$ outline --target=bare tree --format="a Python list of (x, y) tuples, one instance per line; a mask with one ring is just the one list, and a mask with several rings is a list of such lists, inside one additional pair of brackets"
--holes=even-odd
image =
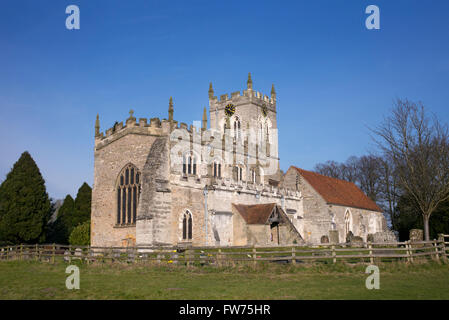
[(362, 191), (364, 191), (366, 195), (376, 202), (381, 200), (382, 182), (381, 158), (373, 155), (367, 155), (359, 158), (357, 164), (357, 181)]
[(383, 209), (389, 216), (392, 227), (396, 230), (397, 205), (401, 194), (401, 191), (399, 187), (398, 180), (393, 161), (389, 157), (380, 158), (380, 167), (379, 169), (381, 173), (381, 199), (382, 197), (381, 206)]
[(385, 118), (383, 123), (378, 127), (372, 130), (377, 136), (375, 140), (380, 148), (388, 158), (392, 159), (400, 186), (404, 191), (409, 192), (423, 216), (423, 220), (425, 239), (429, 241), (429, 220), (432, 213), (439, 204), (449, 198), (449, 143), (447, 126), (441, 125), (435, 116), (430, 121), (425, 113), (424, 106), (420, 103), (416, 104), (407, 100), (402, 101), (397, 99), (391, 116)]
[(359, 173), (360, 175), (359, 168), (359, 163), (360, 159), (359, 158), (355, 156), (350, 156), (346, 161), (346, 162), (341, 164), (342, 178), (342, 179), (346, 180), (350, 182), (357, 183), (359, 180)]
[(328, 161), (325, 163), (320, 163), (315, 166), (314, 171), (320, 174), (330, 177), (339, 179), (343, 179), (342, 165), (339, 163), (335, 161)]

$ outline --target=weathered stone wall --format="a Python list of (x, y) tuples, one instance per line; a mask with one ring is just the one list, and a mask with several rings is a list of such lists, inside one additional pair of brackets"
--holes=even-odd
[(339, 233), (339, 238), (340, 242), (346, 242), (345, 217), (346, 212), (348, 212), (350, 216), (350, 230), (355, 236), (359, 236), (366, 242), (368, 234), (374, 234), (383, 231), (383, 221), (385, 219), (382, 213), (368, 210), (364, 209), (333, 205), (329, 205), (330, 210), (335, 216), (335, 221), (337, 229)]
[(153, 144), (142, 172), (142, 192), (140, 198), (137, 214), (137, 223), (136, 221), (137, 233), (136, 240), (138, 246), (153, 245), (167, 245), (172, 244), (172, 240), (170, 227), (172, 219), (172, 197), (169, 179), (169, 155), (170, 149), (168, 137), (164, 136), (156, 139)]
[[(192, 245), (201, 246), (205, 245), (204, 203), (203, 186), (199, 185), (190, 187), (186, 187), (179, 185), (172, 185), (172, 209), (171, 232), (172, 232), (171, 243), (176, 244), (184, 242), (182, 238), (182, 222), (183, 214), (188, 210), (192, 215), (192, 240), (190, 241)], [(208, 237), (208, 245), (214, 244), (212, 237)], [(209, 215), (209, 223), (208, 227), (210, 232), (211, 225)]]
[(236, 246), (243, 246), (248, 245), (248, 228), (244, 220), (234, 207), (232, 209), (233, 214), (232, 218), (233, 226), (233, 245)]
[(148, 153), (157, 136), (152, 135), (132, 134), (127, 134), (107, 144), (103, 143), (101, 147), (97, 146), (94, 155), (94, 181), (92, 195), (91, 236), (91, 246), (122, 246), (125, 239), (136, 239), (136, 233), (135, 226), (130, 226), (122, 227), (116, 226), (117, 212), (117, 202), (116, 189), (118, 176), (121, 171), (128, 163), (132, 163), (142, 172)]

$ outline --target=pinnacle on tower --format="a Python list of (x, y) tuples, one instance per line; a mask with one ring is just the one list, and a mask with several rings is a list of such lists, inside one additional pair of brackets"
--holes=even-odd
[(100, 128), (99, 115), (98, 113), (96, 117), (95, 128), (95, 137), (98, 137), (100, 134)]
[(172, 122), (173, 122), (173, 116), (174, 110), (173, 105), (173, 101), (172, 97), (170, 97), (169, 102), (169, 107), (168, 111), (169, 115), (169, 121)]
[(207, 130), (207, 110), (205, 106), (204, 108), (203, 114), (202, 125), (202, 129), (203, 131)]
[(213, 98), (214, 94), (214, 91), (212, 86), (212, 82), (210, 82), (209, 91), (208, 90), (209, 95), (209, 99)]
[(253, 85), (251, 77), (251, 73), (248, 73), (248, 75), (247, 86), (248, 90), (252, 90), (252, 83)]
[(276, 94), (274, 86), (274, 84), (272, 84), (271, 95), (271, 96), (274, 100), (276, 98)]

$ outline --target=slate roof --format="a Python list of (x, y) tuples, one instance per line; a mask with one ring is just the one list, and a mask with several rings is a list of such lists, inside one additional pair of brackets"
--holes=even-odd
[(332, 204), (364, 209), (380, 212), (383, 210), (353, 183), (343, 180), (329, 177), (310, 171), (305, 170), (292, 166), (315, 190), (318, 193), (322, 196), (327, 203)]
[(268, 204), (245, 205), (237, 204), (232, 204), (238, 211), (247, 224), (266, 224), (273, 210), (275, 203), (270, 203)]

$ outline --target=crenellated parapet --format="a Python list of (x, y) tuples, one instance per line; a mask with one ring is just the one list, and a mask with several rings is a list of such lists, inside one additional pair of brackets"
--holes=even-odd
[(212, 87), (212, 83), (210, 84), (209, 93), (209, 103), (213, 110), (220, 110), (225, 108), (228, 103), (232, 102), (236, 106), (251, 103), (261, 106), (267, 106), (268, 109), (276, 113), (276, 93), (273, 85), (272, 84), (271, 95), (269, 96), (264, 94), (258, 91), (253, 90), (252, 83), (251, 74), (249, 74), (248, 79), (247, 86), (247, 90), (239, 91), (232, 92), (231, 94), (221, 94), (218, 99), (217, 96), (214, 96), (214, 92)]
[[(116, 122), (112, 127), (107, 129), (104, 133), (99, 131), (99, 122), (97, 117), (96, 125), (95, 146), (96, 149), (100, 149), (113, 142), (129, 134), (156, 136), (168, 135), (170, 132), (170, 122), (164, 118), (162, 121), (158, 118), (150, 118), (152, 119), (142, 118), (137, 119), (133, 116), (133, 112), (131, 109), (130, 114), (131, 116), (123, 122)], [(176, 124), (176, 121), (172, 122)]]

